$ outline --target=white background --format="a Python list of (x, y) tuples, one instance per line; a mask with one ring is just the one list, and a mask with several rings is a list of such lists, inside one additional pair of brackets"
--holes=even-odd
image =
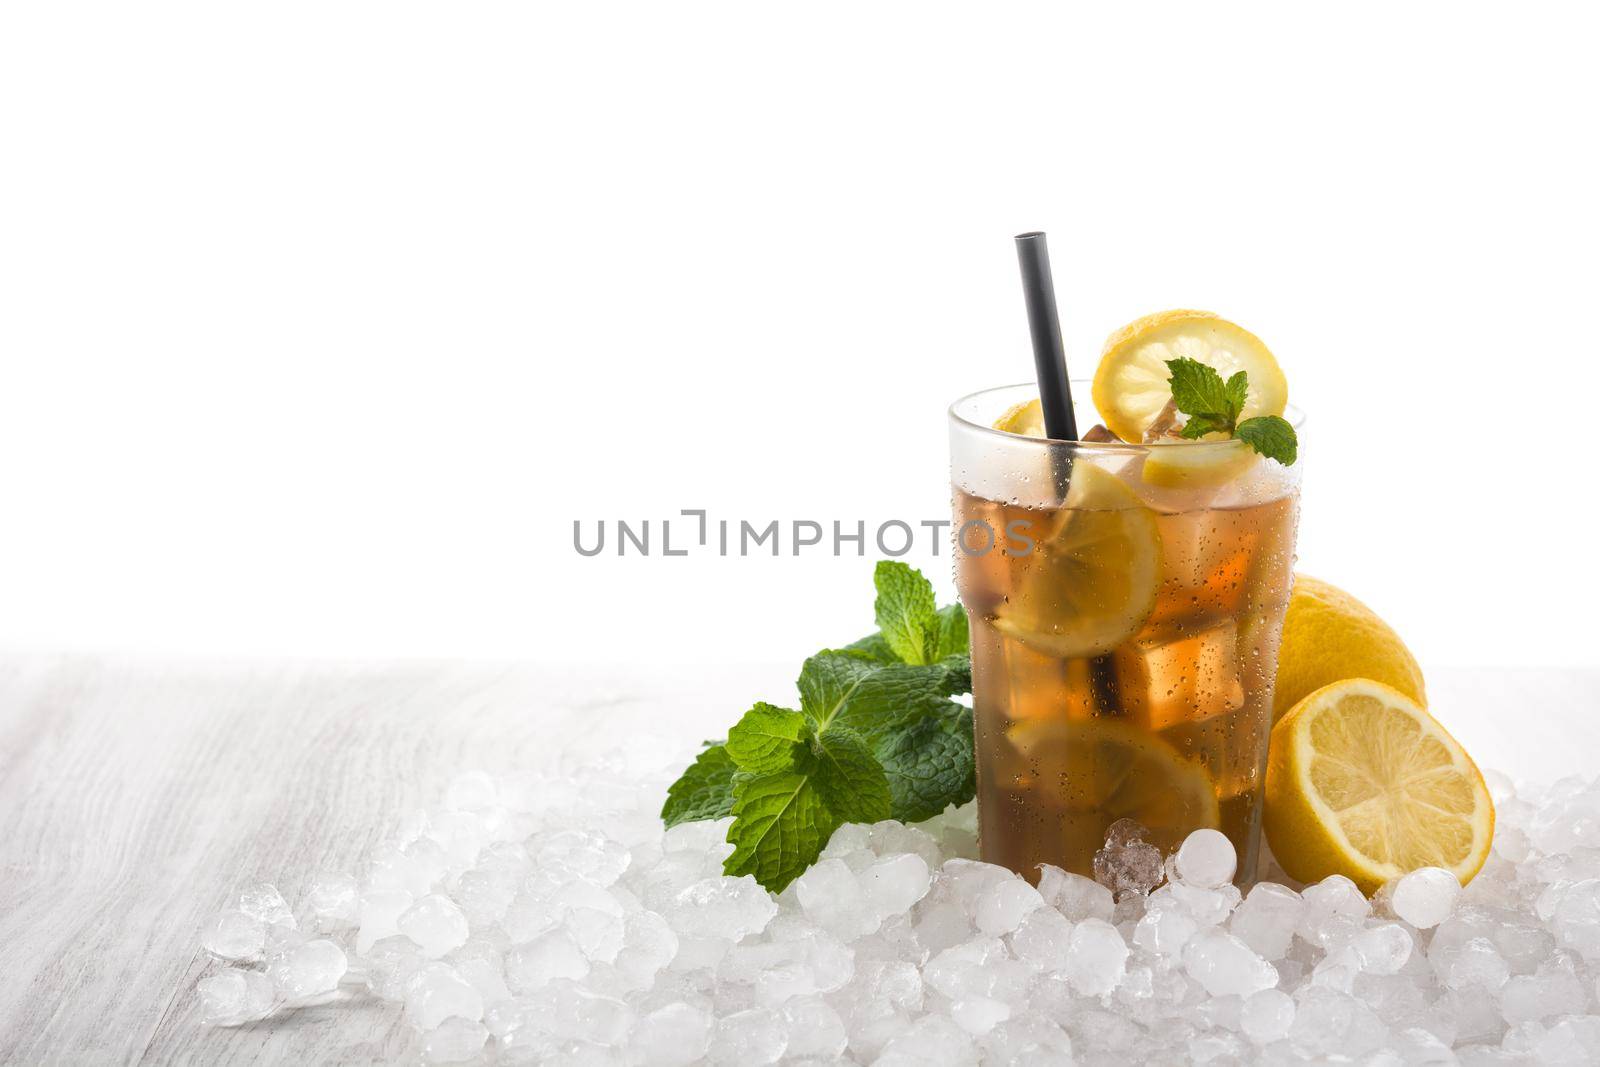
[[(1049, 231), (1071, 365), (1089, 375), (1105, 334), (1138, 314), (1177, 305), (1210, 308), (1250, 326), (1276, 351), (1309, 421), (1301, 568), (1352, 590), (1396, 624), (1426, 664), (1596, 664), (1594, 520), (1600, 226), (1594, 13), (1545, 5), (1145, 5), (727, 4), (304, 4), (5, 4), (0, 29), (0, 645), (18, 649), (718, 662), (793, 659), (871, 628), (868, 558), (579, 558), (572, 520), (660, 518), (694, 506), (733, 520), (939, 518), (947, 512), (945, 405), (957, 395), (1031, 373), (1011, 234)], [(949, 560), (917, 553), (949, 597)]]

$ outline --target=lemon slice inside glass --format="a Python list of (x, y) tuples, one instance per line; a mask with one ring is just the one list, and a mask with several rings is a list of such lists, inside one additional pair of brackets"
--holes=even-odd
[(1142, 467), (1142, 478), (1148, 484), (1163, 488), (1210, 488), (1226, 484), (1250, 469), (1261, 457), (1241, 440), (1219, 440), (1190, 443), (1173, 443), (1150, 446)]
[(1061, 658), (1102, 655), (1136, 634), (1154, 607), (1159, 577), (1160, 543), (1154, 516), (1118, 477), (1082, 457), (1074, 462), (1066, 500), (1060, 510), (1039, 512), (1043, 532), (1034, 532), (1031, 551), (1015, 563), (1018, 578), (1009, 597), (996, 609), (995, 628), (1039, 652)]
[(992, 424), (994, 429), (1030, 437), (1046, 438), (1041, 401), (1035, 398), (1014, 405)]
[(1485, 863), (1493, 839), (1494, 813), (1487, 787), (1476, 765), (1450, 734), (1414, 701), (1383, 683), (1357, 678), (1331, 683), (1306, 697), (1272, 729), (1264, 822), (1274, 856), (1289, 875), (1309, 883), (1339, 872), (1370, 894), (1387, 881), (1421, 867), (1436, 866), (1451, 870), (1465, 885)]
[(1141, 442), (1145, 432), (1171, 398), (1167, 361), (1186, 356), (1215, 368), (1225, 379), (1240, 370), (1248, 373), (1249, 393), (1240, 419), (1284, 413), (1288, 395), (1286, 379), (1268, 348), (1250, 332), (1207, 311), (1177, 310), (1148, 315), (1122, 328), (1108, 339), (1093, 382), (1092, 398), (1106, 426), (1126, 442)]
[(1162, 739), (1122, 721), (1105, 718), (1054, 718), (1021, 720), (1007, 728), (1007, 739), (1029, 763), (1051, 806), (1064, 809), (1063, 832), (1075, 839), (1069, 843), (1090, 856), (1100, 847), (1108, 827), (1122, 817), (1135, 820), (1149, 830), (1152, 843), (1165, 850), (1175, 848), (1192, 830), (1219, 826), (1219, 808), (1213, 782), (1203, 765), (1183, 758), (1176, 749)]

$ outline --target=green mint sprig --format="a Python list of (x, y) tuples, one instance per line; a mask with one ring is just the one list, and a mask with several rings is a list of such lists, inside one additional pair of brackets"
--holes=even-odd
[(1245, 371), (1238, 371), (1226, 380), (1213, 368), (1190, 357), (1168, 360), (1172, 398), (1177, 410), (1188, 417), (1180, 435), (1187, 439), (1198, 439), (1210, 433), (1224, 433), (1243, 441), (1257, 452), (1286, 465), (1293, 465), (1297, 456), (1297, 438), (1294, 428), (1284, 419), (1276, 415), (1261, 416), (1239, 421), (1248, 393), (1248, 377)]
[(971, 690), (966, 617), (958, 605), (937, 609), (930, 582), (903, 562), (882, 561), (875, 570), (877, 632), (841, 649), (824, 650), (805, 661), (798, 680), (799, 710), (757, 703), (730, 729), (726, 741), (709, 743), (669, 791), (661, 816), (667, 825), (734, 816), (726, 839), (736, 847), (723, 866), (728, 875), (752, 874), (767, 889), (779, 892), (816, 860), (835, 828), (848, 822), (922, 821), (974, 796), (973, 728), (970, 710), (948, 698)]

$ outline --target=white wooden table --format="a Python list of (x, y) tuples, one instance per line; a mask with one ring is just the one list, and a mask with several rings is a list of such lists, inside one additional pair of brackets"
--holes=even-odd
[[(200, 1027), (194, 984), (208, 964), (197, 944), (203, 925), (250, 880), (274, 880), (291, 900), (319, 869), (352, 870), (404, 811), (436, 802), (449, 779), (461, 770), (546, 766), (638, 731), (695, 739), (718, 733), (755, 699), (790, 700), (795, 665), (621, 671), (614, 667), (546, 667), (473, 664), (196, 664), (35, 658), (0, 662), (0, 1064), (346, 1064), (415, 1059), (417, 1043), (394, 1009), (375, 1000), (302, 1010), (284, 1019), (233, 1030)], [(1526, 780), (1592, 773), (1600, 757), (1600, 671), (1439, 671), (1429, 674), (1431, 708), (1484, 763)]]

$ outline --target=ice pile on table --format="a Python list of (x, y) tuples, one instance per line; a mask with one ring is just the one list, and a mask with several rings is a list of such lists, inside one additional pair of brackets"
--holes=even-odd
[(1371, 901), (1338, 876), (1299, 891), (1267, 880), (1242, 897), (1231, 884), (1235, 854), (1220, 833), (1202, 832), (1157, 864), (1134, 827), (1115, 826), (1093, 880), (1046, 867), (1037, 888), (1004, 870), (976, 862), (970, 808), (916, 826), (887, 823), (838, 829), (819, 863), (775, 898), (750, 879), (722, 876), (725, 822), (662, 828), (656, 811), (685, 754), (642, 744), (558, 776), (458, 777), (437, 808), (410, 816), (359, 873), (311, 876), (290, 905), (271, 885), (250, 886), (203, 936), (218, 963), (198, 985), (207, 1022), (235, 1026), (317, 1003), (375, 996), (401, 1004), (428, 1062), (690, 1065), (848, 1062), (885, 1065), (1310, 1062), (1503, 1064), (1600, 1063), (1600, 783), (1569, 779), (1523, 794), (1491, 775), (1499, 816), (1492, 859), (1465, 891), (1444, 871), (1415, 872)]

